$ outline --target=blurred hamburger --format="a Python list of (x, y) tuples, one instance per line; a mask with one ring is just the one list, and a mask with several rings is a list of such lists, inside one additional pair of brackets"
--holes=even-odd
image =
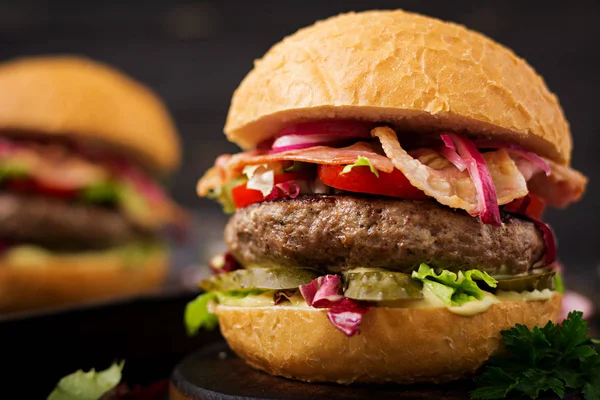
[(150, 89), (106, 65), (75, 56), (20, 58), (0, 65), (0, 261), (0, 313), (139, 293), (156, 289), (164, 282), (168, 269), (169, 253), (159, 236), (166, 227), (178, 224), (180, 212), (161, 187), (164, 180), (178, 165), (180, 154), (178, 134), (165, 105)]
[(530, 327), (557, 320), (561, 306), (561, 282), (556, 270), (556, 248), (552, 231), (541, 219), (546, 206), (563, 208), (579, 199), (585, 189), (586, 177), (569, 167), (572, 145), (570, 130), (556, 97), (529, 65), (506, 48), (459, 25), (401, 11), (374, 11), (341, 15), (300, 30), (273, 47), (248, 74), (234, 94), (225, 129), (228, 138), (246, 151), (238, 154), (220, 156), (198, 184), (199, 195), (217, 198), (232, 215), (224, 234), (230, 252), (211, 261), (215, 275), (199, 284), (207, 292), (186, 307), (186, 321), (190, 332), (218, 324), (232, 349), (252, 366), (277, 375), (308, 381), (363, 382), (444, 382), (473, 373), (499, 348), (500, 331), (521, 323)]

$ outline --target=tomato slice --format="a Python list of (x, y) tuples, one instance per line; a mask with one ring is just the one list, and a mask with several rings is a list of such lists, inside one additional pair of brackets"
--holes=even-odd
[(379, 178), (371, 172), (369, 166), (360, 166), (352, 168), (349, 172), (341, 174), (345, 166), (331, 165), (319, 165), (318, 170), (319, 179), (326, 185), (339, 189), (352, 192), (372, 194), (394, 197), (419, 200), (429, 197), (420, 190), (413, 186), (411, 184), (401, 171), (396, 169), (390, 173), (379, 171)]
[[(231, 191), (232, 198), (236, 208), (242, 208), (254, 203), (260, 202), (264, 200), (264, 197), (259, 190), (252, 189), (248, 189), (246, 183), (234, 187)], [(274, 183), (276, 184), (290, 181), (314, 179), (314, 176), (312, 172), (302, 171), (297, 171), (275, 175), (274, 178)]]
[(537, 219), (541, 219), (544, 213), (546, 206), (545, 202), (540, 198), (533, 195), (529, 194), (522, 198), (514, 200), (504, 206), (504, 210), (511, 212), (520, 213), (524, 212), (526, 216), (527, 215)]
[(541, 219), (544, 213), (546, 206), (545, 202), (540, 198), (532, 195), (530, 195), (531, 200), (529, 206), (527, 207), (526, 214), (538, 219)]
[(58, 186), (54, 186), (35, 180), (25, 178), (27, 179), (13, 179), (6, 182), (6, 186), (10, 189), (18, 192), (39, 194), (48, 196), (68, 199), (76, 197), (79, 192), (78, 189), (65, 188)]
[(254, 203), (256, 203), (264, 200), (264, 197), (260, 191), (252, 189), (248, 189), (245, 183), (235, 187), (231, 190), (232, 198), (236, 208), (242, 208)]

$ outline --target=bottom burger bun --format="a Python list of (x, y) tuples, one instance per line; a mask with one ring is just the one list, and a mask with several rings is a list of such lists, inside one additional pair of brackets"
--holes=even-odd
[(159, 246), (153, 246), (149, 248), (136, 248), (137, 253), (130, 248), (124, 252), (123, 249), (75, 254), (56, 254), (40, 249), (24, 248), (0, 258), (0, 313), (46, 308), (95, 300), (102, 300), (140, 294), (158, 289), (164, 282), (168, 272), (169, 254), (167, 249)]
[(222, 333), (233, 350), (251, 366), (275, 375), (311, 382), (364, 383), (393, 383), (445, 382), (465, 377), (476, 371), (500, 347), (501, 331), (520, 323), (530, 327), (557, 320), (560, 312), (562, 296), (557, 292), (547, 301), (504, 301), (493, 304), (487, 311), (471, 316), (461, 316), (450, 312), (444, 308), (395, 308), (373, 307), (363, 317), (360, 333), (348, 338), (328, 321), (326, 309), (279, 306), (255, 307), (217, 306), (216, 310)]

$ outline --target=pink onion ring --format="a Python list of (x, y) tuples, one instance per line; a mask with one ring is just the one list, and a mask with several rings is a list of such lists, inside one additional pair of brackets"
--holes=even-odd
[(279, 132), (278, 136), (293, 135), (303, 136), (304, 135), (327, 134), (336, 136), (355, 137), (370, 137), (370, 131), (373, 124), (369, 122), (349, 120), (330, 120), (328, 121), (319, 121), (299, 123), (285, 127)]
[(548, 164), (541, 157), (534, 153), (526, 150), (520, 146), (512, 143), (508, 143), (500, 141), (487, 139), (480, 139), (475, 141), (475, 145), (479, 148), (504, 148), (514, 152), (529, 160), (543, 170), (547, 176), (551, 174), (551, 170)]
[(289, 150), (294, 150), (312, 147), (319, 145), (335, 145), (340, 144), (349, 139), (358, 138), (370, 138), (370, 129), (373, 123), (358, 121), (318, 121), (312, 122), (299, 123), (283, 128), (272, 143), (271, 152), (279, 152)]
[(477, 192), (479, 208), (478, 213), (483, 223), (495, 226), (501, 226), (501, 221), (498, 203), (494, 184), (491, 175), (484, 158), (478, 150), (473, 142), (464, 136), (454, 133), (440, 134), (445, 143), (447, 140), (452, 141), (456, 149), (458, 154), (466, 165)]
[(440, 149), (440, 152), (460, 171), (464, 171), (467, 167), (466, 163), (463, 160), (457, 153), (456, 148), (454, 144), (448, 135), (440, 135), (443, 141), (445, 146)]
[(522, 218), (530, 221), (536, 225), (542, 232), (545, 244), (546, 250), (543, 261), (544, 265), (550, 265), (556, 261), (557, 255), (557, 248), (555, 236), (553, 231), (549, 225), (538, 219), (523, 213), (514, 213)]
[(294, 150), (312, 147), (320, 145), (331, 145), (339, 143), (345, 139), (329, 134), (317, 134), (315, 135), (288, 135), (279, 137), (273, 142), (271, 152), (280, 152), (290, 150)]

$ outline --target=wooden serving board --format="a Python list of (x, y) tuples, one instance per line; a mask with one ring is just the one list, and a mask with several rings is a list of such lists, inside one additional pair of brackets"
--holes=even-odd
[[(472, 380), (465, 380), (439, 385), (358, 385), (346, 386), (331, 384), (311, 384), (273, 376), (252, 368), (239, 358), (230, 349), (222, 339), (206, 345), (185, 358), (175, 367), (171, 376), (169, 400), (281, 400), (285, 399), (294, 400), (306, 399), (321, 400), (361, 399), (376, 400), (432, 399), (439, 400), (469, 400), (469, 392), (474, 388)], [(595, 318), (590, 321), (590, 332), (592, 337), (600, 337), (600, 321)], [(563, 400), (580, 400), (580, 396), (568, 393)], [(544, 396), (540, 395), (539, 400), (557, 399), (552, 395)]]
[(224, 343), (217, 343), (193, 353), (176, 366), (171, 378), (170, 400), (223, 400), (288, 399), (292, 400), (307, 399), (323, 400), (354, 399), (377, 399), (385, 400), (412, 399), (463, 400), (469, 399), (468, 393), (472, 388), (472, 381), (462, 381), (441, 385), (416, 385), (410, 386), (388, 385), (365, 385), (345, 386), (330, 384), (311, 384), (273, 376), (249, 367), (245, 362), (233, 354)]

